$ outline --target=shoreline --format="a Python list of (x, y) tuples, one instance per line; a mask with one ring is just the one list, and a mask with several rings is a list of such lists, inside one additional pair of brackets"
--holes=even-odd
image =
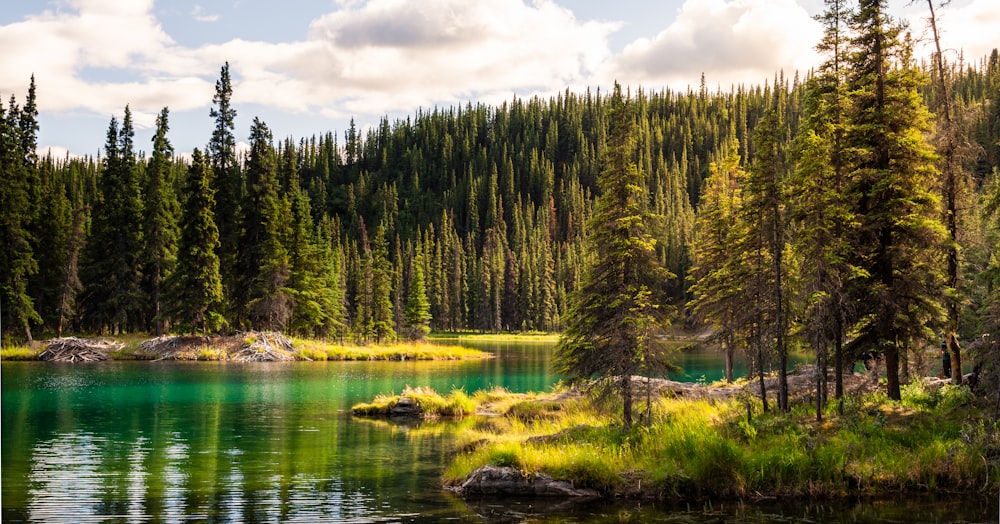
[(1, 361), (57, 361), (78, 363), (102, 361), (157, 361), (162, 360), (227, 362), (232, 361), (402, 361), (460, 360), (494, 358), (490, 353), (453, 344), (432, 342), (437, 339), (419, 341), (402, 341), (384, 344), (353, 345), (314, 339), (288, 338), (279, 333), (265, 332), (249, 332), (228, 336), (175, 335), (152, 338), (134, 336), (77, 338), (67, 337), (36, 341), (30, 346), (5, 347), (0, 355)]
[[(679, 394), (666, 384), (651, 402), (652, 424), (640, 423), (623, 433), (611, 411), (594, 404), (579, 391), (557, 390), (542, 394), (515, 394), (500, 390), (478, 391), (470, 395), (473, 406), (460, 413), (451, 455), (442, 479), (442, 488), (470, 501), (481, 498), (559, 497), (672, 501), (715, 500), (783, 500), (793, 498), (837, 499), (938, 493), (971, 495), (989, 492), (1000, 485), (1000, 427), (985, 415), (983, 401), (968, 390), (928, 377), (905, 387), (903, 401), (890, 401), (879, 388), (861, 388), (845, 398), (844, 414), (839, 414), (833, 397), (819, 422), (807, 391), (798, 390), (790, 413), (762, 412), (760, 401), (745, 392), (721, 393), (718, 386), (693, 386), (706, 390), (697, 394)], [(447, 418), (447, 414), (414, 411), (414, 404), (424, 403), (415, 396), (405, 403), (408, 412), (394, 411), (394, 405), (403, 396), (380, 398), (355, 410), (355, 416)]]

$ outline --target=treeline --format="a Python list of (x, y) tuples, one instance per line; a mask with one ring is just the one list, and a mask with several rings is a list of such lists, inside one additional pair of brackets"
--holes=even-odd
[[(137, 151), (129, 109), (110, 122), (101, 158), (37, 156), (37, 102), (33, 78), (23, 105), (12, 95), (0, 116), (3, 248), (0, 261), (3, 337), (30, 340), (33, 334), (87, 331), (100, 333), (277, 329), (312, 336), (381, 341), (439, 330), (559, 330), (588, 258), (584, 248), (609, 134), (607, 93), (568, 91), (551, 98), (514, 99), (496, 107), (480, 105), (422, 110), (406, 120), (381, 122), (363, 134), (352, 124), (342, 137), (331, 133), (300, 139), (275, 139), (267, 125), (256, 118), (248, 132), (250, 149), (237, 152), (229, 64), (222, 67), (206, 128), (207, 146), (182, 159), (169, 144), (169, 110), (161, 111), (149, 154)], [(812, 315), (856, 272), (814, 281), (827, 259), (878, 257), (879, 234), (908, 234), (877, 228), (833, 246), (815, 224), (915, 218), (909, 208), (876, 207), (880, 173), (896, 167), (861, 163), (872, 125), (846, 109), (867, 88), (862, 50), (852, 47), (853, 60), (842, 54), (833, 84), (827, 65), (803, 79), (778, 76), (766, 85), (710, 91), (705, 84), (686, 91), (634, 91), (625, 95), (635, 111), (635, 165), (646, 174), (645, 200), (658, 221), (655, 233), (659, 262), (675, 276), (664, 291), (677, 308), (686, 321), (711, 321), (732, 347), (771, 349), (779, 332), (811, 342), (860, 339), (859, 322), (877, 322), (876, 313), (858, 308), (840, 319), (840, 337)], [(968, 338), (995, 325), (996, 223), (984, 221), (984, 200), (1000, 156), (1000, 61), (995, 53), (971, 63), (914, 66), (909, 59), (886, 57), (890, 70), (907, 73), (898, 90), (915, 109), (934, 107), (906, 138), (939, 144), (943, 97), (951, 104), (964, 189), (953, 213), (962, 225), (960, 235), (950, 242), (945, 235), (896, 254), (923, 271), (946, 267), (947, 245), (960, 246), (958, 281), (932, 289), (960, 305), (957, 332)], [(944, 228), (940, 156), (933, 148), (917, 153), (925, 196), (920, 216)], [(922, 326), (944, 331), (943, 316), (929, 313), (909, 319), (922, 327), (896, 333), (909, 344), (933, 338)], [(830, 192), (867, 202), (845, 216), (805, 216), (807, 210), (840, 209), (858, 202), (830, 201)], [(830, 146), (845, 154), (838, 180), (829, 179)], [(771, 210), (770, 218), (759, 216), (752, 244), (746, 214)], [(755, 296), (739, 277), (761, 276)], [(772, 318), (784, 328), (753, 331)], [(835, 299), (856, 305), (867, 298), (857, 295)], [(776, 299), (764, 299), (764, 288), (781, 291)], [(858, 260), (851, 271), (873, 271)], [(865, 182), (848, 174), (873, 173)], [(894, 265), (887, 275), (912, 268)], [(830, 119), (842, 105), (841, 122)]]

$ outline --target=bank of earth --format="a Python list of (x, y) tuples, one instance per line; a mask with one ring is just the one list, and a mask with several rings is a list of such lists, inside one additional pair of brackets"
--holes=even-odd
[(854, 375), (847, 377), (848, 392), (840, 409), (831, 392), (821, 422), (815, 419), (815, 368), (805, 365), (790, 376), (792, 407), (790, 413), (777, 413), (773, 399), (765, 413), (756, 384), (706, 385), (634, 378), (642, 421), (626, 432), (616, 422), (620, 409), (596, 402), (578, 390), (558, 389), (544, 394), (515, 394), (498, 388), (469, 395), (459, 390), (443, 396), (426, 388), (409, 389), (400, 395), (382, 396), (353, 408), (356, 416), (402, 418), (457, 418), (449, 426), (455, 444), (453, 459), (444, 472), (443, 487), (467, 498), (486, 496), (548, 496), (645, 498), (663, 500), (720, 499), (758, 499), (780, 497), (875, 497), (904, 493), (968, 494), (994, 490), (1000, 485), (1000, 432), (989, 403), (968, 390), (934, 378), (919, 379), (904, 388), (901, 402), (888, 400), (876, 376)]

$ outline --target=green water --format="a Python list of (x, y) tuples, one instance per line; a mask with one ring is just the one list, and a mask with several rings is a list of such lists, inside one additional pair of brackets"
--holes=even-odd
[[(194, 521), (239, 522), (397, 522), (482, 521), (481, 515), (517, 520), (549, 510), (545, 521), (617, 522), (626, 514), (641, 520), (698, 521), (715, 514), (726, 515), (722, 521), (763, 522), (777, 514), (765, 506), (673, 507), (595, 503), (579, 506), (552, 506), (533, 501), (480, 501), (469, 505), (440, 490), (440, 474), (451, 456), (447, 424), (398, 424), (352, 418), (349, 407), (381, 393), (399, 392), (407, 385), (429, 385), (440, 391), (462, 386), (467, 392), (499, 385), (515, 391), (544, 390), (554, 382), (549, 360), (550, 344), (494, 344), (486, 346), (498, 359), (456, 362), (359, 362), (242, 364), (117, 362), (86, 365), (3, 362), (2, 371), (2, 522), (171, 522)], [(850, 508), (805, 507), (794, 510), (802, 518), (815, 514), (855, 515), (850, 520), (868, 520), (869, 506)], [(978, 501), (977, 520), (985, 520), (992, 502)], [(929, 514), (936, 515), (941, 506), (933, 503)]]

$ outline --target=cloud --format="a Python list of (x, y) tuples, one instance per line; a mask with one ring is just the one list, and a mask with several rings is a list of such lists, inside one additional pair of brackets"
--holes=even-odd
[(687, 0), (679, 10), (675, 21), (652, 39), (639, 39), (625, 47), (612, 66), (612, 74), (626, 83), (648, 85), (668, 85), (678, 89), (697, 84), (703, 71), (710, 85), (720, 84), (727, 90), (731, 84), (758, 83), (773, 78), (776, 72), (783, 70), (790, 74), (795, 69), (806, 69), (818, 62), (813, 47), (820, 38), (822, 30), (806, 11), (793, 0)]
[(209, 23), (218, 21), (221, 17), (217, 14), (208, 14), (204, 13), (204, 6), (197, 4), (193, 8), (191, 14), (192, 18), (198, 22)]
[[(1000, 40), (997, 36), (1000, 25), (1000, 3), (995, 0), (972, 0), (964, 2), (959, 1), (935, 9), (940, 36), (943, 54), (948, 60), (957, 61), (961, 52), (966, 61), (976, 61), (985, 56), (1000, 45)], [(929, 13), (925, 4), (921, 2), (918, 9), (911, 10), (905, 16), (914, 37), (919, 40), (918, 54), (930, 54), (933, 44), (928, 18)]]
[[(153, 0), (134, 0), (127, 2), (112, 0), (73, 0), (68, 3), (69, 10), (46, 11), (11, 24), (0, 26), (0, 48), (18, 51), (0, 53), (0, 92), (19, 93), (24, 92), (31, 74), (35, 74), (40, 105), (47, 111), (63, 112), (81, 110), (108, 115), (119, 112), (125, 104), (132, 103), (139, 124), (152, 124), (152, 116), (164, 105), (192, 107), (195, 102), (188, 96), (200, 89), (188, 78), (164, 77), (155, 64), (174, 44), (152, 14)], [(113, 74), (116, 82), (96, 77)]]
[(543, 87), (557, 90), (591, 77), (610, 56), (607, 37), (619, 27), (617, 23), (584, 22), (577, 20), (571, 12), (547, 0), (526, 4), (520, 0), (498, 0), (490, 2), (470, 2), (463, 0), (429, 0), (418, 2), (404, 2), (396, 0), (372, 0), (362, 5), (350, 4), (313, 22), (307, 43), (298, 59), (289, 62), (288, 72), (308, 81), (320, 98), (345, 100), (348, 111), (389, 111), (440, 102), (452, 102), (460, 98), (499, 89), (508, 92)]

